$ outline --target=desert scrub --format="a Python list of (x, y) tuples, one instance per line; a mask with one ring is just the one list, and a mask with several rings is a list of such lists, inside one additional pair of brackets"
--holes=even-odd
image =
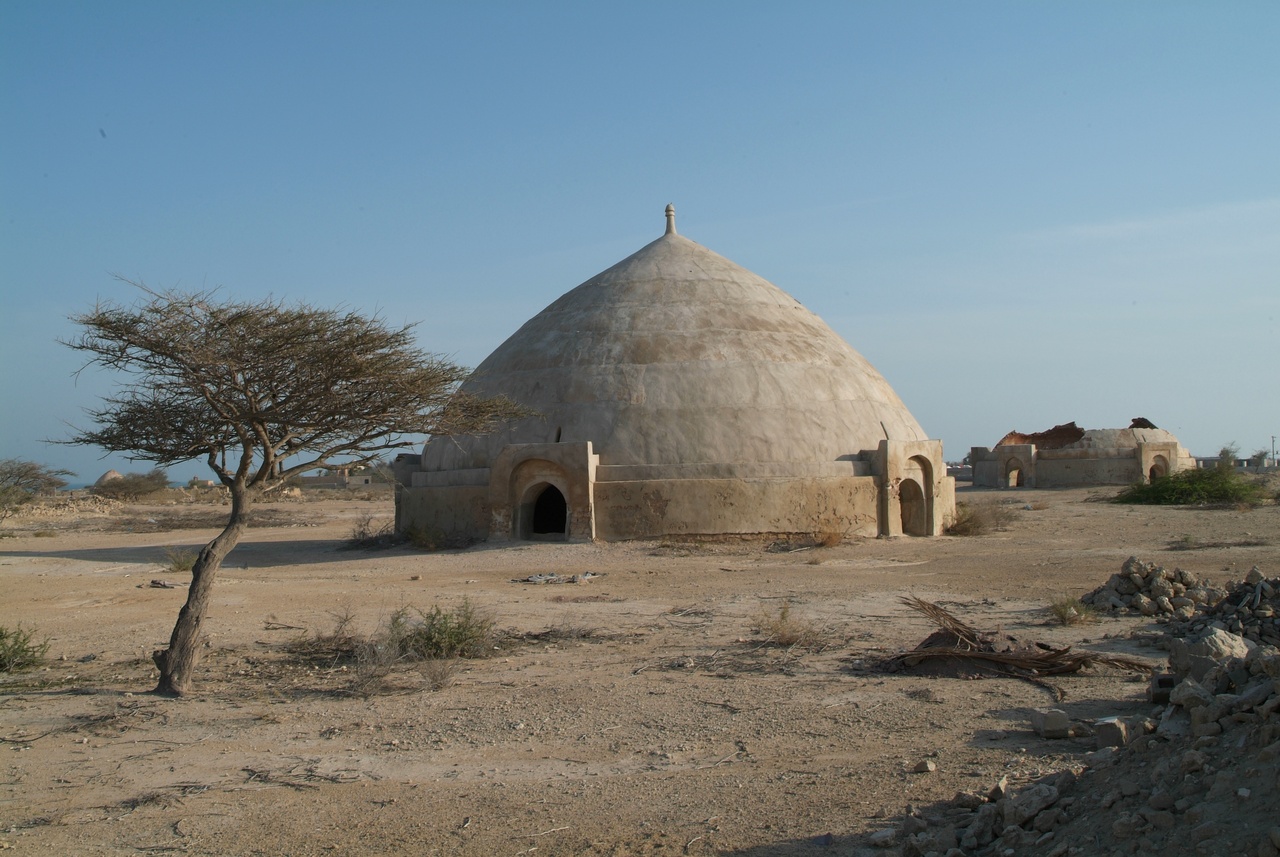
[(1266, 499), (1266, 492), (1261, 484), (1233, 470), (1224, 468), (1187, 469), (1167, 476), (1154, 478), (1149, 484), (1138, 483), (1123, 491), (1114, 498), (1114, 502), (1124, 504), (1173, 505), (1224, 504), (1254, 506)]
[(492, 617), (464, 598), (460, 605), (447, 612), (437, 605), (426, 611), (402, 608), (392, 615), (387, 624), (385, 638), (400, 657), (409, 660), (417, 660), (482, 657), (492, 650), (495, 637), (495, 622)]
[(198, 551), (180, 548), (168, 547), (164, 550), (165, 558), (164, 564), (167, 570), (173, 573), (191, 572), (198, 557)]
[(764, 636), (766, 643), (787, 648), (794, 647), (817, 649), (825, 645), (827, 633), (810, 622), (795, 615), (793, 611), (793, 605), (790, 599), (786, 599), (780, 604), (775, 614), (763, 609), (756, 623), (758, 632)]
[(0, 672), (9, 673), (17, 672), (32, 668), (41, 662), (47, 654), (49, 644), (47, 640), (35, 642), (35, 630), (24, 630), (20, 624), (12, 629), (0, 625)]
[(1096, 615), (1093, 608), (1081, 602), (1079, 598), (1064, 596), (1054, 600), (1049, 606), (1049, 612), (1057, 622), (1063, 625), (1081, 624), (1096, 621)]
[(380, 522), (372, 515), (366, 514), (360, 518), (354, 526), (348, 538), (339, 548), (346, 550), (363, 549), (368, 550), (392, 547), (400, 543), (404, 540), (394, 531), (394, 521), (384, 521)]
[(1007, 529), (1014, 516), (1012, 510), (1004, 504), (991, 500), (983, 500), (970, 503), (958, 503), (956, 509), (956, 518), (946, 529), (947, 534), (957, 536), (976, 536)]

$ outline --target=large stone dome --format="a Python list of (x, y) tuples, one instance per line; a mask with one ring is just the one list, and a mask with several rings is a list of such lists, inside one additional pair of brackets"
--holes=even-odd
[(479, 397), (507, 396), (537, 413), (489, 435), (431, 438), (421, 454), (396, 461), (398, 530), (482, 538), (629, 538), (684, 534), (838, 533), (849, 535), (937, 534), (954, 512), (954, 483), (945, 474), (940, 441), (930, 440), (882, 376), (822, 321), (775, 285), (675, 232), (673, 210), (668, 206), (666, 235), (560, 297), (525, 324), (482, 362), (462, 388)]
[(845, 459), (884, 440), (926, 440), (926, 434), (882, 376), (820, 319), (775, 285), (673, 231), (571, 290), (523, 325), (477, 368), (463, 389), (481, 396), (506, 395), (540, 414), (486, 437), (436, 440), (427, 444), (423, 464), (426, 471), (486, 466), (506, 444), (592, 441), (601, 464), (668, 468), (711, 463), (733, 465), (735, 471), (750, 472), (753, 465), (807, 464)]

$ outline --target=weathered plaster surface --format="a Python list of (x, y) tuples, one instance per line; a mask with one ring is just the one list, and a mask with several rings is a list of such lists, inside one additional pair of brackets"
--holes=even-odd
[(906, 532), (936, 535), (954, 514), (954, 484), (945, 474), (941, 445), (928, 437), (883, 377), (823, 322), (776, 286), (675, 232), (669, 211), (668, 234), (567, 293), (526, 323), (481, 364), (462, 389), (477, 396), (507, 395), (538, 413), (491, 435), (433, 439), (402, 467), (400, 529), (422, 522), (461, 528), (477, 538), (522, 538), (538, 492), (552, 486), (566, 498), (569, 539), (613, 539), (680, 534), (819, 532), (865, 535), (904, 533), (901, 497), (907, 497)]

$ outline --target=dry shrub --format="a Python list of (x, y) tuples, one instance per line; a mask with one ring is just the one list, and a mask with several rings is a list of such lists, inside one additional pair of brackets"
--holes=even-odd
[[(483, 656), (492, 650), (495, 636), (495, 620), (464, 597), (461, 604), (448, 612), (435, 605), (429, 611), (413, 610), (402, 608), (393, 614), (386, 627), (385, 636), (402, 658), (417, 661), (439, 658), (474, 658)], [(411, 613), (417, 613), (417, 618), (412, 618)]]
[(844, 537), (843, 533), (835, 531), (831, 531), (818, 534), (816, 541), (818, 547), (827, 548), (831, 548), (840, 545), (843, 541)]
[(948, 535), (961, 536), (977, 536), (1007, 529), (1014, 516), (1013, 512), (1007, 505), (991, 500), (984, 500), (971, 503), (958, 503), (956, 509), (956, 518), (946, 531)]
[(1067, 596), (1056, 598), (1050, 605), (1048, 609), (1054, 618), (1062, 625), (1070, 625), (1087, 623), (1096, 621), (1097, 617), (1092, 607), (1084, 604), (1079, 598)]
[(447, 611), (435, 606), (427, 611), (404, 607), (396, 611), (371, 635), (366, 636), (353, 632), (354, 617), (349, 608), (330, 614), (334, 620), (333, 631), (302, 636), (287, 647), (289, 652), (330, 668), (352, 668), (350, 692), (366, 694), (379, 690), (387, 676), (397, 669), (416, 668), (433, 691), (449, 686), (462, 658), (481, 657), (491, 652), (496, 635), (494, 619), (465, 599), (461, 605)]
[(370, 514), (365, 514), (354, 524), (350, 534), (342, 546), (345, 549), (372, 549), (390, 547), (400, 542), (399, 536), (395, 533), (393, 521), (377, 522), (374, 516)]
[(191, 572), (199, 555), (198, 551), (174, 547), (166, 547), (164, 551), (165, 556), (164, 567), (171, 573)]
[(758, 632), (764, 635), (767, 643), (787, 648), (794, 647), (817, 649), (823, 646), (827, 636), (825, 632), (810, 622), (793, 614), (793, 605), (790, 599), (784, 599), (775, 614), (763, 609), (756, 623)]
[(422, 662), (419, 669), (429, 687), (434, 691), (439, 691), (451, 685), (461, 663), (460, 659), (432, 659)]
[(0, 672), (9, 673), (29, 669), (39, 664), (47, 655), (49, 644), (47, 640), (36, 642), (34, 630), (25, 630), (19, 625), (12, 629), (0, 625)]

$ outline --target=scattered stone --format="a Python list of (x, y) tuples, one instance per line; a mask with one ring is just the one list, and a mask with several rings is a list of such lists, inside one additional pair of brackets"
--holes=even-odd
[(937, 771), (937, 765), (935, 761), (931, 760), (922, 760), (916, 764), (912, 770), (915, 773), (931, 773)]
[(1031, 724), (1034, 731), (1042, 737), (1050, 739), (1062, 739), (1070, 736), (1071, 723), (1067, 714), (1059, 709), (1034, 709), (1031, 714)]
[(896, 840), (898, 831), (894, 828), (885, 828), (872, 833), (867, 838), (867, 843), (875, 847), (887, 848), (892, 846)]
[(1043, 810), (1052, 805), (1058, 800), (1059, 794), (1057, 787), (1044, 783), (1036, 783), (1022, 790), (1015, 796), (1004, 800), (1000, 807), (1006, 825), (1015, 825), (1019, 826), (1032, 819)]
[(1094, 730), (1098, 748), (1115, 747), (1124, 747), (1128, 745), (1130, 738), (1130, 732), (1128, 723), (1123, 718), (1113, 717), (1097, 721), (1094, 725)]
[(1178, 682), (1177, 675), (1170, 673), (1158, 672), (1152, 674), (1148, 690), (1151, 702), (1158, 704), (1167, 704), (1170, 700), (1170, 692)]

